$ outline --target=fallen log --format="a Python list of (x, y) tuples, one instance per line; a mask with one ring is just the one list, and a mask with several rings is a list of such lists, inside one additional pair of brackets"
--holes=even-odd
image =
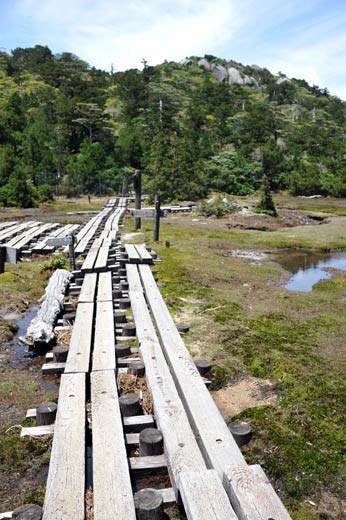
[(53, 330), (54, 325), (58, 315), (61, 311), (63, 307), (65, 292), (72, 276), (70, 272), (64, 269), (57, 269), (50, 278), (43, 297), (40, 300), (41, 305), (35, 318), (31, 321), (24, 339), (27, 344), (36, 348), (41, 348), (52, 343), (55, 337)]

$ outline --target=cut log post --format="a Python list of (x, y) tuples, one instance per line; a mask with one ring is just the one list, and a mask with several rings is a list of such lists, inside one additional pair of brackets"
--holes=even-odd
[(12, 515), (12, 519), (21, 520), (41, 520), (42, 518), (43, 513), (43, 509), (39, 506), (35, 504), (29, 504), (21, 506), (13, 511)]
[(126, 309), (130, 307), (130, 299), (128, 298), (123, 298), (119, 300), (119, 308), (122, 309)]
[(148, 488), (138, 491), (134, 496), (134, 500), (137, 518), (137, 520), (163, 520), (163, 499), (161, 493), (157, 490)]
[(72, 275), (69, 271), (62, 269), (58, 269), (53, 273), (45, 290), (45, 294), (41, 300), (41, 305), (36, 317), (31, 322), (27, 330), (25, 340), (27, 343), (37, 347), (50, 344), (54, 339), (53, 327), (57, 318), (63, 307), (64, 301), (64, 296)]
[(132, 394), (127, 394), (123, 395), (119, 398), (119, 402), (122, 414), (125, 417), (129, 417), (139, 415), (143, 412), (142, 411), (139, 401), (139, 398), (137, 394), (131, 393)]
[(54, 423), (57, 411), (57, 404), (53, 402), (44, 402), (36, 408), (36, 422), (38, 426), (49, 425)]
[(6, 249), (4, 246), (0, 246), (0, 274), (4, 273), (5, 271), (5, 265), (6, 253)]
[(65, 313), (63, 316), (63, 321), (64, 325), (67, 325), (71, 323), (74, 323), (76, 314), (74, 313), (76, 312), (68, 312), (70, 313)]
[(128, 290), (129, 286), (128, 282), (124, 282), (124, 281), (120, 283), (120, 288), (123, 292), (124, 291)]
[(62, 363), (66, 362), (69, 350), (67, 346), (57, 346), (53, 348), (53, 361), (58, 363)]
[(146, 428), (140, 432), (139, 437), (139, 452), (140, 456), (146, 456), (159, 455), (163, 453), (163, 436), (160, 430), (156, 428)]
[(128, 343), (125, 343), (121, 344), (117, 344), (115, 348), (116, 356), (117, 358), (128, 357), (131, 355), (131, 348), (129, 344)]
[(131, 336), (135, 337), (136, 335), (136, 325), (133, 323), (125, 323), (123, 327), (123, 330), (122, 335), (131, 337)]
[(122, 310), (117, 310), (115, 311), (114, 312), (114, 319), (115, 323), (126, 323), (127, 321), (126, 316), (126, 312)]
[(116, 300), (121, 298), (122, 296), (122, 291), (119, 287), (119, 289), (113, 289), (112, 293), (113, 295), (113, 299)]
[(128, 370), (128, 374), (134, 375), (138, 377), (143, 377), (145, 373), (145, 366), (143, 362), (138, 360), (134, 360), (129, 363)]
[(252, 436), (252, 433), (250, 425), (248, 423), (239, 421), (240, 422), (232, 422), (228, 424), (229, 429), (231, 432), (239, 448), (240, 447), (245, 445), (251, 440)]
[(196, 367), (201, 376), (203, 376), (210, 372), (212, 365), (209, 360), (205, 359), (198, 359), (194, 361)]
[(183, 323), (178, 323), (176, 326), (178, 331), (181, 333), (185, 333), (189, 332), (190, 328), (187, 324)]

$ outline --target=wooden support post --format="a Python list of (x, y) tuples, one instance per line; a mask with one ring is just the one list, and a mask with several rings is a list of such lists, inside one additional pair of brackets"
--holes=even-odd
[(212, 365), (210, 361), (206, 359), (198, 359), (194, 361), (196, 367), (201, 376), (203, 376), (210, 372)]
[(122, 414), (125, 417), (129, 417), (139, 415), (143, 412), (142, 411), (139, 401), (139, 397), (135, 394), (131, 393), (133, 394), (128, 394), (122, 395), (119, 399), (119, 403)]
[[(136, 211), (141, 209), (141, 198), (142, 194), (141, 181), (141, 172), (140, 170), (136, 170), (134, 176), (133, 176), (135, 195), (135, 207)], [(135, 217), (135, 229), (137, 230), (141, 228), (141, 218), (137, 217)]]
[(5, 265), (6, 253), (6, 249), (4, 246), (0, 246), (0, 274), (4, 273), (5, 271)]
[(160, 197), (159, 195), (155, 195), (155, 211), (154, 226), (153, 241), (155, 242), (159, 241), (160, 219), (160, 214), (161, 210), (160, 209)]
[(123, 328), (122, 335), (128, 337), (132, 336), (135, 337), (136, 335), (136, 325), (133, 323), (125, 323), (123, 326)]
[(148, 488), (138, 491), (134, 496), (134, 500), (137, 520), (161, 520), (163, 517), (163, 499), (161, 493), (157, 490)]
[(69, 252), (70, 266), (72, 270), (75, 270), (76, 269), (75, 256), (75, 236), (73, 232), (70, 235)]
[(53, 348), (53, 358), (54, 362), (61, 363), (66, 362), (69, 350), (68, 346), (57, 346)]
[(148, 456), (159, 455), (163, 453), (163, 437), (161, 432), (156, 428), (146, 428), (140, 432), (139, 437), (139, 452), (140, 456)]
[(128, 368), (128, 374), (134, 375), (138, 377), (143, 377), (145, 373), (145, 366), (143, 362), (139, 360), (134, 360), (130, 362)]
[(252, 436), (251, 426), (247, 423), (242, 421), (236, 421), (228, 424), (229, 429), (231, 432), (238, 446), (240, 447), (245, 445), (251, 440)]
[(43, 403), (37, 407), (36, 412), (36, 422), (38, 426), (46, 425), (54, 423), (57, 411), (57, 404), (53, 402), (45, 402)]
[(115, 348), (116, 356), (116, 358), (129, 357), (131, 354), (131, 348), (129, 344), (128, 343), (125, 343), (121, 344), (117, 344)]

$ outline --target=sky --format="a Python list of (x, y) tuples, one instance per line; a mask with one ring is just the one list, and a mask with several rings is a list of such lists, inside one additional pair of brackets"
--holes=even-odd
[(274, 75), (279, 71), (288, 76), (306, 80), (311, 84), (315, 84), (346, 100), (346, 0), (239, 0), (43, 0), (0, 0), (0, 49), (9, 52), (17, 47), (30, 47), (37, 44), (46, 45), (55, 53), (72, 52), (95, 67), (118, 71), (130, 68), (141, 68), (143, 58), (152, 66), (167, 60), (179, 61), (188, 56), (202, 56), (208, 54), (250, 65), (255, 64), (268, 68)]

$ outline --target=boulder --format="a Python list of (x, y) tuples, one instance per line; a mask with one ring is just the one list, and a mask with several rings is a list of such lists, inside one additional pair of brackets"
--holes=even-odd
[(231, 85), (233, 83), (243, 85), (244, 83), (243, 79), (240, 74), (239, 70), (233, 67), (232, 67), (228, 69), (228, 80)]
[(250, 66), (252, 67), (250, 68), (252, 68), (256, 71), (262, 71), (263, 69), (263, 68), (255, 64), (254, 64)]
[(186, 58), (182, 60), (181, 60), (180, 64), (185, 65), (183, 66), (188, 66), (192, 65), (193, 61), (190, 59)]
[(213, 64), (212, 67), (212, 72), (215, 77), (218, 81), (223, 83), (227, 81), (228, 79), (228, 73), (226, 69), (226, 68), (221, 65), (217, 65)]
[(280, 77), (276, 82), (276, 84), (280, 85), (281, 84), (286, 82), (291, 83), (292, 83), (290, 79), (286, 77)]
[(204, 68), (204, 69), (209, 71), (211, 69), (211, 65), (210, 64), (206, 59), (203, 58), (198, 61), (198, 66), (202, 68)]

